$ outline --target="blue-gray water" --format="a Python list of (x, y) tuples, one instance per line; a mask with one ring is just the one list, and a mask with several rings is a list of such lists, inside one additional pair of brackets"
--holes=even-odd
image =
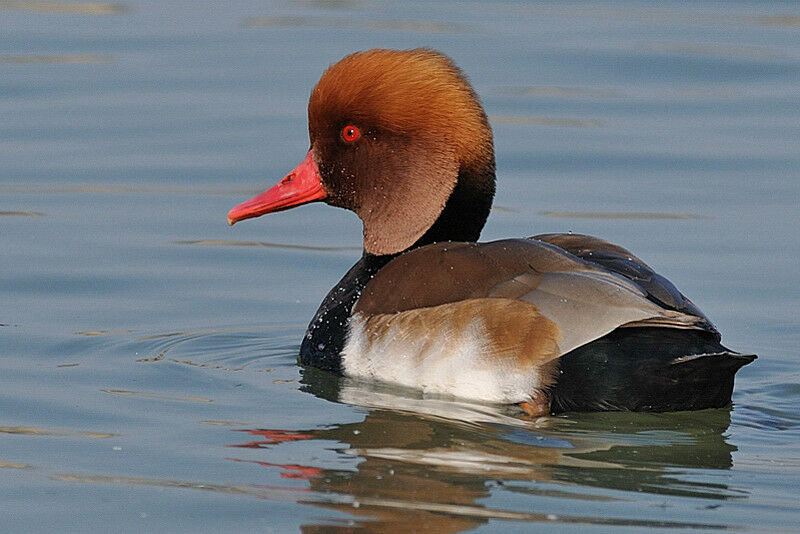
[[(800, 9), (796, 2), (590, 2), (586, 3), (315, 1), (289, 2), (152, 2), (98, 3), (0, 2), (0, 514), (3, 532), (58, 531), (374, 530), (384, 532), (542, 529), (546, 531), (701, 528), (775, 532), (800, 530)], [(341, 380), (294, 364), (300, 338), (319, 301), (359, 255), (361, 225), (353, 214), (319, 204), (227, 227), (226, 210), (278, 180), (304, 156), (307, 146), (305, 100), (324, 68), (352, 50), (377, 47), (433, 46), (452, 56), (471, 78), (491, 117), (497, 147), (498, 196), (483, 239), (557, 231), (587, 232), (621, 243), (670, 278), (714, 320), (729, 346), (761, 357), (739, 373), (732, 409), (672, 414), (571, 414), (531, 423), (508, 409), (417, 397), (413, 392)]]

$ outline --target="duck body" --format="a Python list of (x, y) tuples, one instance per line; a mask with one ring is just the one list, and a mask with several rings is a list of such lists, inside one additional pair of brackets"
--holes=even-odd
[(364, 256), (330, 292), (311, 322), (301, 345), (300, 362), (351, 376), (394, 383), (432, 393), (499, 403), (524, 403), (530, 409), (532, 392), (541, 392), (534, 407), (551, 413), (606, 410), (669, 411), (723, 407), (729, 403), (736, 371), (755, 357), (736, 353), (721, 345), (719, 333), (702, 313), (668, 281), (623, 248), (599, 239), (577, 234), (549, 234), (529, 238), (480, 243), (445, 242), (428, 245), (396, 257)]
[(730, 403), (735, 372), (756, 357), (735, 353), (720, 344), (720, 334), (702, 312), (673, 285), (624, 248), (598, 238), (575, 234), (552, 234), (482, 243), (476, 242), (490, 210), (495, 184), (491, 130), (480, 103), (461, 72), (444, 55), (425, 49), (406, 51), (374, 50), (350, 55), (327, 70), (312, 93), (308, 107), (311, 148), (302, 163), (273, 188), (230, 211), (229, 223), (313, 201), (322, 201), (357, 212), (364, 224), (364, 254), (324, 299), (301, 344), (299, 362), (351, 376), (394, 383), (431, 393), (520, 406), (532, 416), (565, 411), (625, 410), (660, 411), (721, 407)]

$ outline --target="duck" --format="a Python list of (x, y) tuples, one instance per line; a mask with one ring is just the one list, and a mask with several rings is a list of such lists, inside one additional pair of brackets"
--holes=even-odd
[(479, 243), (480, 233), (490, 213), (496, 185), (493, 133), (480, 100), (467, 78), (449, 57), (428, 47), (408, 50), (373, 49), (350, 54), (327, 68), (310, 94), (308, 109), (309, 148), (303, 160), (273, 187), (229, 210), (228, 224), (318, 201), (354, 212), (363, 223), (363, 255), (325, 297), (301, 341), (298, 363), (355, 378), (388, 383), (421, 391), (423, 395), (455, 397), (483, 403), (516, 405), (531, 417), (585, 411), (638, 411), (657, 412), (719, 408), (730, 405), (735, 373), (758, 356), (735, 352), (722, 345), (720, 333), (708, 318), (672, 284), (625, 248), (594, 236), (560, 232)]

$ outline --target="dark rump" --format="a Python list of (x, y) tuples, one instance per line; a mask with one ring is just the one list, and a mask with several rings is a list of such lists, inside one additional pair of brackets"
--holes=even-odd
[(724, 407), (730, 403), (735, 373), (743, 366), (753, 361), (757, 356), (737, 354), (720, 344), (715, 333), (705, 331), (655, 327), (619, 328), (599, 339), (578, 348), (561, 357), (557, 384), (551, 388), (551, 412), (556, 413), (571, 411), (637, 411), (660, 412)]

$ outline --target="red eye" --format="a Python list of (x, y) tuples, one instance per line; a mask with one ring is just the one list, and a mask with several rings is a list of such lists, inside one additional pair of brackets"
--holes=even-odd
[(342, 130), (342, 138), (347, 142), (351, 142), (355, 141), (360, 138), (361, 134), (358, 128), (352, 125), (347, 125)]

